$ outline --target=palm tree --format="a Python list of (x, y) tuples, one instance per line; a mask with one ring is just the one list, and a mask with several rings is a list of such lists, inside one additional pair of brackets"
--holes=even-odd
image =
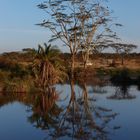
[(50, 45), (47, 45), (45, 42), (44, 44), (44, 48), (40, 45), (38, 45), (38, 50), (36, 51), (33, 63), (33, 72), (35, 76), (35, 83), (37, 87), (45, 92), (49, 90), (50, 89), (49, 87), (54, 85), (55, 84), (59, 82), (62, 82), (62, 75), (66, 75), (64, 71), (64, 66), (63, 68), (62, 62), (59, 56), (60, 52), (61, 51), (57, 48)]

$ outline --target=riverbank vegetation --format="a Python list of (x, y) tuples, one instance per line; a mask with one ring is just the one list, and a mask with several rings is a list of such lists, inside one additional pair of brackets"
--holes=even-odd
[[(68, 76), (70, 72), (69, 67), (70, 69), (70, 54), (68, 53), (63, 53), (59, 51), (61, 50), (56, 49), (52, 50), (51, 54), (47, 54), (47, 57), (43, 55), (44, 51), (42, 46), (42, 50), (37, 51), (39, 50), (29, 49), (23, 49), (23, 51), (19, 52), (14, 52), (4, 53), (0, 55), (0, 83), (1, 91), (10, 92), (27, 92), (37, 90), (37, 88), (39, 88), (39, 83), (41, 84), (40, 80), (46, 80), (46, 82), (46, 84), (51, 84), (64, 83), (68, 81)], [(124, 63), (122, 66), (121, 62), (121, 58), (122, 57), (117, 54), (111, 54), (103, 53), (90, 55), (90, 65), (87, 65), (86, 71), (86, 75), (83, 68), (83, 67), (81, 54), (79, 53), (75, 58), (75, 62), (74, 77), (76, 81), (82, 79), (83, 75), (86, 80), (91, 81), (96, 77), (107, 77), (107, 79), (111, 79), (113, 77), (120, 75), (123, 77), (126, 74), (133, 82), (138, 84), (139, 83), (140, 75), (140, 54), (132, 53), (124, 57)], [(47, 66), (51, 69), (48, 69), (48, 79), (43, 79), (43, 64), (45, 67), (45, 62), (46, 64), (46, 68)], [(44, 81), (42, 81), (42, 85), (40, 85), (46, 87)], [(48, 64), (47, 65), (48, 59), (50, 64)], [(45, 75), (47, 72), (44, 71)], [(38, 86), (35, 86), (35, 84), (38, 85)], [(50, 80), (50, 82), (47, 81), (48, 80)], [(33, 53), (34, 50), (34, 55)], [(53, 78), (51, 77), (54, 76)]]

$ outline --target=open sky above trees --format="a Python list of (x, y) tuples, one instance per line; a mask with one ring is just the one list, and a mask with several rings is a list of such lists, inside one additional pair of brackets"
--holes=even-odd
[[(0, 3), (0, 19), (1, 17), (0, 24), (0, 53), (8, 51), (18, 51), (24, 48), (32, 48), (37, 47), (37, 44), (47, 42), (49, 37), (50, 37), (50, 33), (43, 28), (40, 27), (35, 25), (36, 24), (41, 22), (46, 16), (44, 12), (39, 9), (38, 9), (36, 5), (44, 1), (42, 0), (26, 0), (22, 1), (18, 0), (10, 1), (12, 0), (1, 0)], [(139, 41), (140, 33), (140, 27), (139, 29), (140, 21), (140, 7), (139, 9), (140, 1), (138, 0), (108, 0), (108, 5), (109, 9), (113, 10), (115, 12), (111, 15), (114, 17), (114, 22), (120, 23), (124, 26), (115, 30), (121, 38), (122, 38), (123, 42), (131, 43), (140, 46), (140, 40)], [(137, 50), (137, 52), (140, 52), (140, 47)]]

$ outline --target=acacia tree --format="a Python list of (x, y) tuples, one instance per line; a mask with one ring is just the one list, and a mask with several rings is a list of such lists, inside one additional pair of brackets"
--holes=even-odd
[(124, 63), (124, 56), (130, 53), (131, 51), (132, 53), (132, 50), (137, 48), (137, 46), (133, 44), (129, 44), (119, 43), (115, 43), (108, 45), (113, 48), (117, 54), (119, 54), (121, 57), (121, 65), (125, 64)]
[[(106, 24), (111, 21), (111, 19), (109, 13), (108, 7), (103, 6), (102, 2), (106, 0), (48, 0), (38, 5), (39, 8), (44, 10), (45, 11), (47, 15), (47, 19), (40, 23), (38, 25), (42, 26), (51, 30), (52, 34), (53, 32), (52, 39), (49, 41), (55, 41), (53, 40), (59, 39), (69, 48), (71, 55), (71, 77), (73, 77), (74, 66), (75, 60), (75, 56), (79, 50), (82, 50), (84, 65), (85, 67), (89, 57), (89, 55), (91, 48), (96, 47), (97, 41), (98, 43), (100, 42), (101, 44), (101, 38), (103, 38), (103, 34), (101, 34), (97, 33), (98, 28), (101, 32), (102, 28), (99, 27), (101, 27), (103, 24), (106, 30), (106, 31), (111, 32)], [(108, 35), (104, 34), (104, 38)]]

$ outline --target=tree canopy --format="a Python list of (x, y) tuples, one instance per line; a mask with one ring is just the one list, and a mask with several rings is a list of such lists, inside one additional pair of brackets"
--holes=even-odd
[[(47, 19), (44, 19), (43, 22), (39, 23), (40, 26), (50, 29), (53, 34), (51, 40), (49, 41), (55, 41), (53, 40), (59, 39), (69, 48), (72, 58), (72, 66), (70, 67), (74, 67), (74, 56), (79, 50), (84, 52), (83, 55), (83, 60), (86, 62), (88, 58), (89, 52), (91, 49), (96, 47), (100, 45), (106, 44), (112, 40), (109, 38), (117, 38), (116, 33), (114, 33), (111, 29), (112, 23), (112, 18), (110, 15), (110, 11), (108, 7), (104, 5), (105, 0), (48, 0), (38, 5), (39, 8), (44, 10), (45, 11), (47, 15)], [(122, 26), (119, 24), (114, 24), (114, 25), (118, 26)]]

